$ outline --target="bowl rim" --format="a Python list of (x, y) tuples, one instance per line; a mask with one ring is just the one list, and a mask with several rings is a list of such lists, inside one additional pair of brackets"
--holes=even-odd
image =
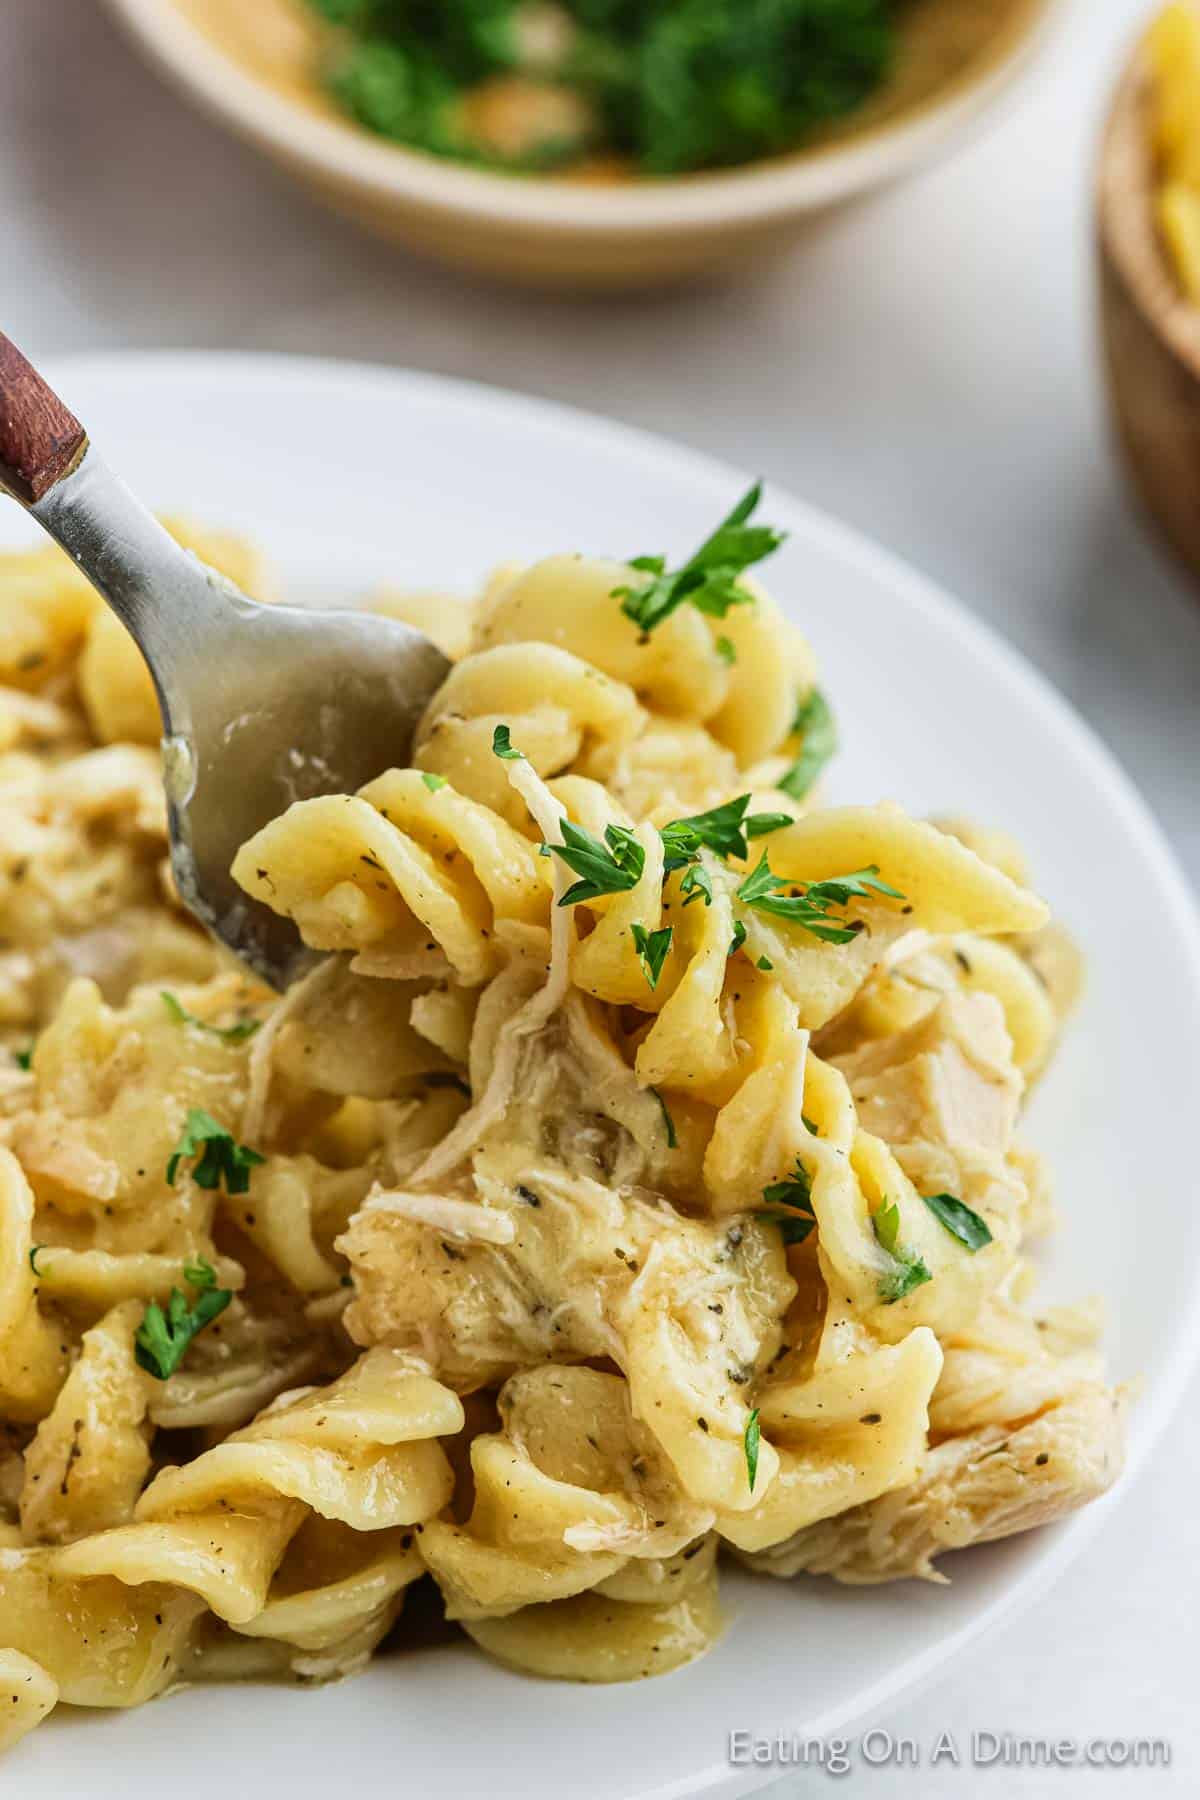
[(1160, 234), (1155, 213), (1157, 179), (1146, 111), (1151, 79), (1145, 51), (1145, 29), (1137, 35), (1114, 88), (1101, 135), (1096, 176), (1097, 227), (1100, 239), (1138, 311), (1156, 338), (1192, 373), (1200, 376), (1200, 309), (1181, 289)]
[(581, 234), (654, 235), (703, 227), (743, 227), (834, 203), (920, 163), (960, 133), (1013, 83), (1065, 13), (1071, 0), (1032, 0), (961, 73), (927, 99), (916, 112), (879, 124), (848, 140), (733, 169), (608, 188), (549, 178), (525, 179), (445, 162), (368, 135), (353, 123), (324, 118), (280, 94), (220, 49), (170, 0), (105, 0), (110, 11), (167, 77), (210, 114), (267, 153), (284, 158), (324, 187), (354, 188), (377, 199), (433, 208), (467, 223), (520, 225)]

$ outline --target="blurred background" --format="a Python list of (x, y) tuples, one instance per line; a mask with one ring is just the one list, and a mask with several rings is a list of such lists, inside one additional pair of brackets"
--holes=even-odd
[[(1200, 588), (1141, 525), (1110, 447), (1095, 318), (1093, 170), (1102, 117), (1145, 0), (1069, 0), (1048, 43), (967, 148), (899, 189), (881, 192), (816, 223), (786, 255), (737, 279), (691, 283), (651, 295), (551, 296), (449, 271), (361, 233), (188, 106), (159, 79), (95, 0), (3, 0), (0, 69), (0, 215), (4, 229), (3, 327), (35, 357), (130, 348), (235, 348), (335, 355), (438, 371), (549, 396), (667, 434), (769, 478), (895, 549), (998, 628), (1063, 690), (1126, 765), (1196, 880), (1200, 873)], [(1010, 1625), (961, 1669), (875, 1723), (931, 1743), (941, 1729), (997, 1728), (1037, 1736), (1165, 1735), (1175, 1743), (1174, 1771), (1062, 1775), (1069, 1792), (1194, 1791), (1197, 1729), (1189, 1670), (1200, 1657), (1200, 1626), (1180, 1603), (1179, 1576), (1200, 1554), (1200, 1449), (1177, 1434), (1158, 1454), (1085, 1556), (1044, 1601), (1041, 1622)], [(974, 1792), (989, 1777), (950, 1768), (872, 1772), (872, 1796)], [(1043, 1773), (1008, 1769), (991, 1780), (1006, 1796), (1044, 1793)]]

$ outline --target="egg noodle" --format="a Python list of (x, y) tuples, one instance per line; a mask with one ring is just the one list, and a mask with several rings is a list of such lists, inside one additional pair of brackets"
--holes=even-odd
[[(1030, 1310), (1027, 1245), (1052, 1219), (1041, 1163), (1013, 1134), (1078, 987), (1078, 962), (1003, 836), (915, 820), (892, 804), (822, 808), (813, 801), (834, 732), (809, 648), (750, 577), (665, 576), (661, 568), (563, 556), (495, 576), (477, 602), (382, 596), (379, 606), (432, 632), (456, 661), (420, 725), (413, 760), (352, 795), (302, 800), (242, 849), (234, 870), (245, 891), (293, 920), (322, 959), (281, 999), (238, 970), (181, 911), (168, 874), (155, 699), (133, 643), (64, 558), (55, 551), (0, 558), (0, 1255), (0, 1743), (14, 1741), (55, 1706), (130, 1707), (184, 1681), (276, 1677), (312, 1682), (357, 1671), (395, 1625), (410, 1584), (432, 1576), (449, 1617), (490, 1657), (525, 1672), (597, 1682), (661, 1674), (701, 1654), (719, 1635), (719, 1557), (775, 1577), (938, 1578), (941, 1553), (1053, 1519), (1103, 1491), (1120, 1469), (1123, 1396), (1102, 1383), (1094, 1306)], [(256, 557), (237, 541), (181, 533), (204, 557), (265, 598)]]

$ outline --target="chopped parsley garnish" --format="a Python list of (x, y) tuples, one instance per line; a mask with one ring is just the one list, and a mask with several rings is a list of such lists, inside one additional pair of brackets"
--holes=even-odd
[(665, 1100), (660, 1092), (655, 1088), (649, 1088), (661, 1110), (666, 1131), (669, 1148), (674, 1149), (678, 1148), (678, 1142), (676, 1130), (672, 1116)]
[(776, 785), (798, 802), (805, 799), (819, 775), (838, 750), (838, 738), (836, 722), (828, 703), (820, 689), (813, 687), (800, 705), (792, 727), (793, 733), (801, 735), (802, 743), (799, 755)]
[(887, 1304), (893, 1303), (903, 1298), (919, 1286), (932, 1280), (932, 1274), (922, 1258), (899, 1243), (900, 1215), (898, 1205), (885, 1199), (884, 1204), (871, 1217), (877, 1240), (893, 1261), (894, 1269), (880, 1280), (878, 1287), (879, 1297)]
[(744, 903), (766, 914), (797, 924), (820, 940), (835, 944), (849, 944), (864, 928), (863, 920), (841, 921), (829, 917), (829, 907), (846, 905), (851, 898), (876, 893), (899, 899), (905, 898), (900, 892), (879, 879), (876, 865), (846, 875), (805, 884), (774, 875), (769, 866), (768, 854), (765, 850), (759, 863), (740, 885), (736, 894)]
[[(752, 796), (744, 794), (704, 813), (675, 820), (662, 827), (660, 833), (664, 848), (664, 872), (668, 875), (681, 869), (686, 871), (680, 885), (684, 906), (701, 899), (710, 906), (713, 899), (712, 877), (699, 858), (703, 848), (723, 858), (734, 857), (745, 859), (748, 854), (748, 840), (794, 822), (789, 816), (781, 814), (746, 815)], [(743, 927), (739, 938), (736, 934), (730, 954), (745, 940)]]
[(819, 1136), (819, 1129), (817, 1125), (811, 1118), (806, 1115), (802, 1115), (802, 1122), (806, 1129), (814, 1136)]
[(614, 823), (606, 827), (603, 843), (582, 827), (567, 819), (561, 821), (562, 843), (548, 846), (580, 879), (560, 898), (559, 906), (574, 905), (606, 894), (632, 890), (641, 878), (645, 863), (645, 851), (631, 830)]
[(715, 649), (718, 656), (729, 666), (735, 665), (737, 658), (736, 647), (728, 636), (722, 635), (715, 640)]
[(169, 1185), (174, 1186), (181, 1161), (194, 1157), (198, 1158), (191, 1172), (192, 1179), (200, 1189), (215, 1190), (224, 1185), (225, 1192), (232, 1196), (246, 1193), (249, 1189), (251, 1168), (266, 1161), (261, 1154), (236, 1142), (230, 1133), (202, 1109), (194, 1108), (189, 1110), (183, 1136), (167, 1163), (166, 1178)]
[(871, 1217), (877, 1241), (889, 1254), (894, 1256), (897, 1250), (900, 1219), (899, 1210), (896, 1203), (887, 1201), (886, 1196), (880, 1207)]
[(870, 865), (844, 876), (827, 878), (809, 885), (805, 896), (810, 903), (846, 905), (851, 897), (879, 894), (896, 899), (905, 899), (904, 894), (880, 879), (878, 865)]
[(667, 571), (665, 556), (642, 556), (634, 559), (629, 566), (652, 577), (645, 585), (615, 589), (612, 596), (622, 600), (622, 612), (645, 633), (649, 634), (686, 601), (708, 616), (724, 618), (731, 606), (749, 602), (752, 596), (739, 585), (738, 578), (749, 567), (770, 556), (784, 540), (784, 535), (768, 527), (748, 524), (761, 499), (761, 483), (755, 484), (716, 530), (679, 570)]
[(755, 965), (760, 971), (769, 972), (774, 969), (774, 964), (766, 955), (762, 955), (757, 960)]
[(183, 1277), (196, 1296), (193, 1305), (178, 1288), (172, 1287), (165, 1312), (155, 1301), (147, 1307), (142, 1322), (135, 1333), (135, 1355), (138, 1365), (156, 1379), (165, 1381), (179, 1368), (193, 1339), (229, 1305), (232, 1299), (232, 1290), (217, 1288), (215, 1271), (206, 1260), (184, 1264)]
[(36, 1244), (31, 1246), (28, 1255), (29, 1266), (34, 1275), (40, 1277), (42, 1272), (38, 1269), (37, 1262), (38, 1254), (48, 1246), (41, 1244)]
[(523, 753), (512, 746), (509, 726), (505, 724), (499, 724), (494, 728), (492, 747), (493, 754), (504, 760), (523, 760)]
[(669, 873), (684, 866), (695, 858), (703, 845), (723, 857), (734, 856), (745, 857), (747, 850), (744, 819), (751, 795), (745, 794), (706, 812), (672, 821), (661, 829), (665, 855), (665, 871)]
[(778, 812), (751, 815), (745, 822), (746, 837), (750, 839), (755, 839), (775, 832), (797, 822), (790, 814)]
[(752, 1493), (756, 1483), (761, 1437), (759, 1409), (755, 1408), (750, 1414), (745, 1430), (743, 1440), (744, 1452), (749, 1488)]
[(649, 986), (652, 990), (656, 988), (673, 938), (673, 927), (648, 932), (642, 925), (635, 923), (631, 929), (633, 939), (640, 963)]
[(769, 1185), (762, 1190), (762, 1197), (768, 1208), (772, 1209), (768, 1216), (781, 1227), (784, 1243), (790, 1245), (803, 1243), (817, 1224), (812, 1208), (811, 1178), (798, 1157), (793, 1170), (785, 1179)]
[(695, 860), (702, 846), (723, 858), (734, 857), (745, 859), (748, 854), (748, 840), (765, 835), (795, 822), (790, 815), (779, 813), (746, 814), (752, 796), (744, 794), (704, 813), (675, 820), (660, 829), (665, 853), (664, 871), (669, 874)]
[[(423, 783), (430, 792), (436, 792), (448, 785), (447, 778), (432, 772), (422, 772), (421, 778)], [(495, 748), (495, 738), (492, 746)]]
[(925, 1204), (947, 1231), (974, 1253), (993, 1241), (993, 1235), (985, 1220), (957, 1197), (944, 1193), (922, 1196)]
[(736, 920), (734, 926), (733, 936), (726, 955), (732, 957), (741, 947), (745, 943), (747, 935), (745, 925), (741, 920)]
[(30, 1071), (35, 1047), (35, 1043), (30, 1043), (26, 1048), (14, 1051), (13, 1056), (17, 1067), (26, 1072)]
[(261, 1027), (261, 1020), (242, 1020), (228, 1027), (219, 1027), (201, 1019), (182, 1006), (177, 997), (171, 992), (163, 990), (160, 995), (172, 1019), (177, 1023), (194, 1027), (231, 1044), (241, 1043), (256, 1033)]
[(706, 907), (712, 904), (713, 894), (711, 878), (707, 870), (701, 864), (697, 863), (687, 869), (680, 883), (680, 893), (684, 896), (683, 903), (685, 907), (695, 900), (702, 898)]

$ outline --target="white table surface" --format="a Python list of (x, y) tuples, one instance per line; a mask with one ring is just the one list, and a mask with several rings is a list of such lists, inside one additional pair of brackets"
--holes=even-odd
[[(1105, 440), (1092, 313), (1088, 176), (1104, 91), (1144, 0), (1082, 0), (1011, 108), (950, 165), (833, 220), (771, 274), (744, 284), (647, 300), (576, 302), (505, 293), (423, 266), (335, 221), (167, 93), (88, 0), (0, 0), (0, 294), (4, 328), (35, 355), (128, 347), (231, 347), (348, 355), (493, 381), (620, 416), (760, 471), (891, 545), (994, 623), (1065, 690), (1122, 759), (1173, 838), (1194, 880), (1200, 872), (1200, 601), (1148, 544), (1129, 510)], [(930, 1748), (941, 1731), (1001, 1730), (1038, 1738), (1165, 1736), (1174, 1746), (1171, 1771), (855, 1768), (849, 1780), (877, 1800), (936, 1796), (1149, 1795), (1200, 1791), (1199, 1446), (1200, 1382), (1171, 1436), (1108, 1518), (1084, 1557), (1041, 1604), (919, 1695), (871, 1723)], [(780, 1797), (839, 1785), (816, 1770), (778, 1784)]]

